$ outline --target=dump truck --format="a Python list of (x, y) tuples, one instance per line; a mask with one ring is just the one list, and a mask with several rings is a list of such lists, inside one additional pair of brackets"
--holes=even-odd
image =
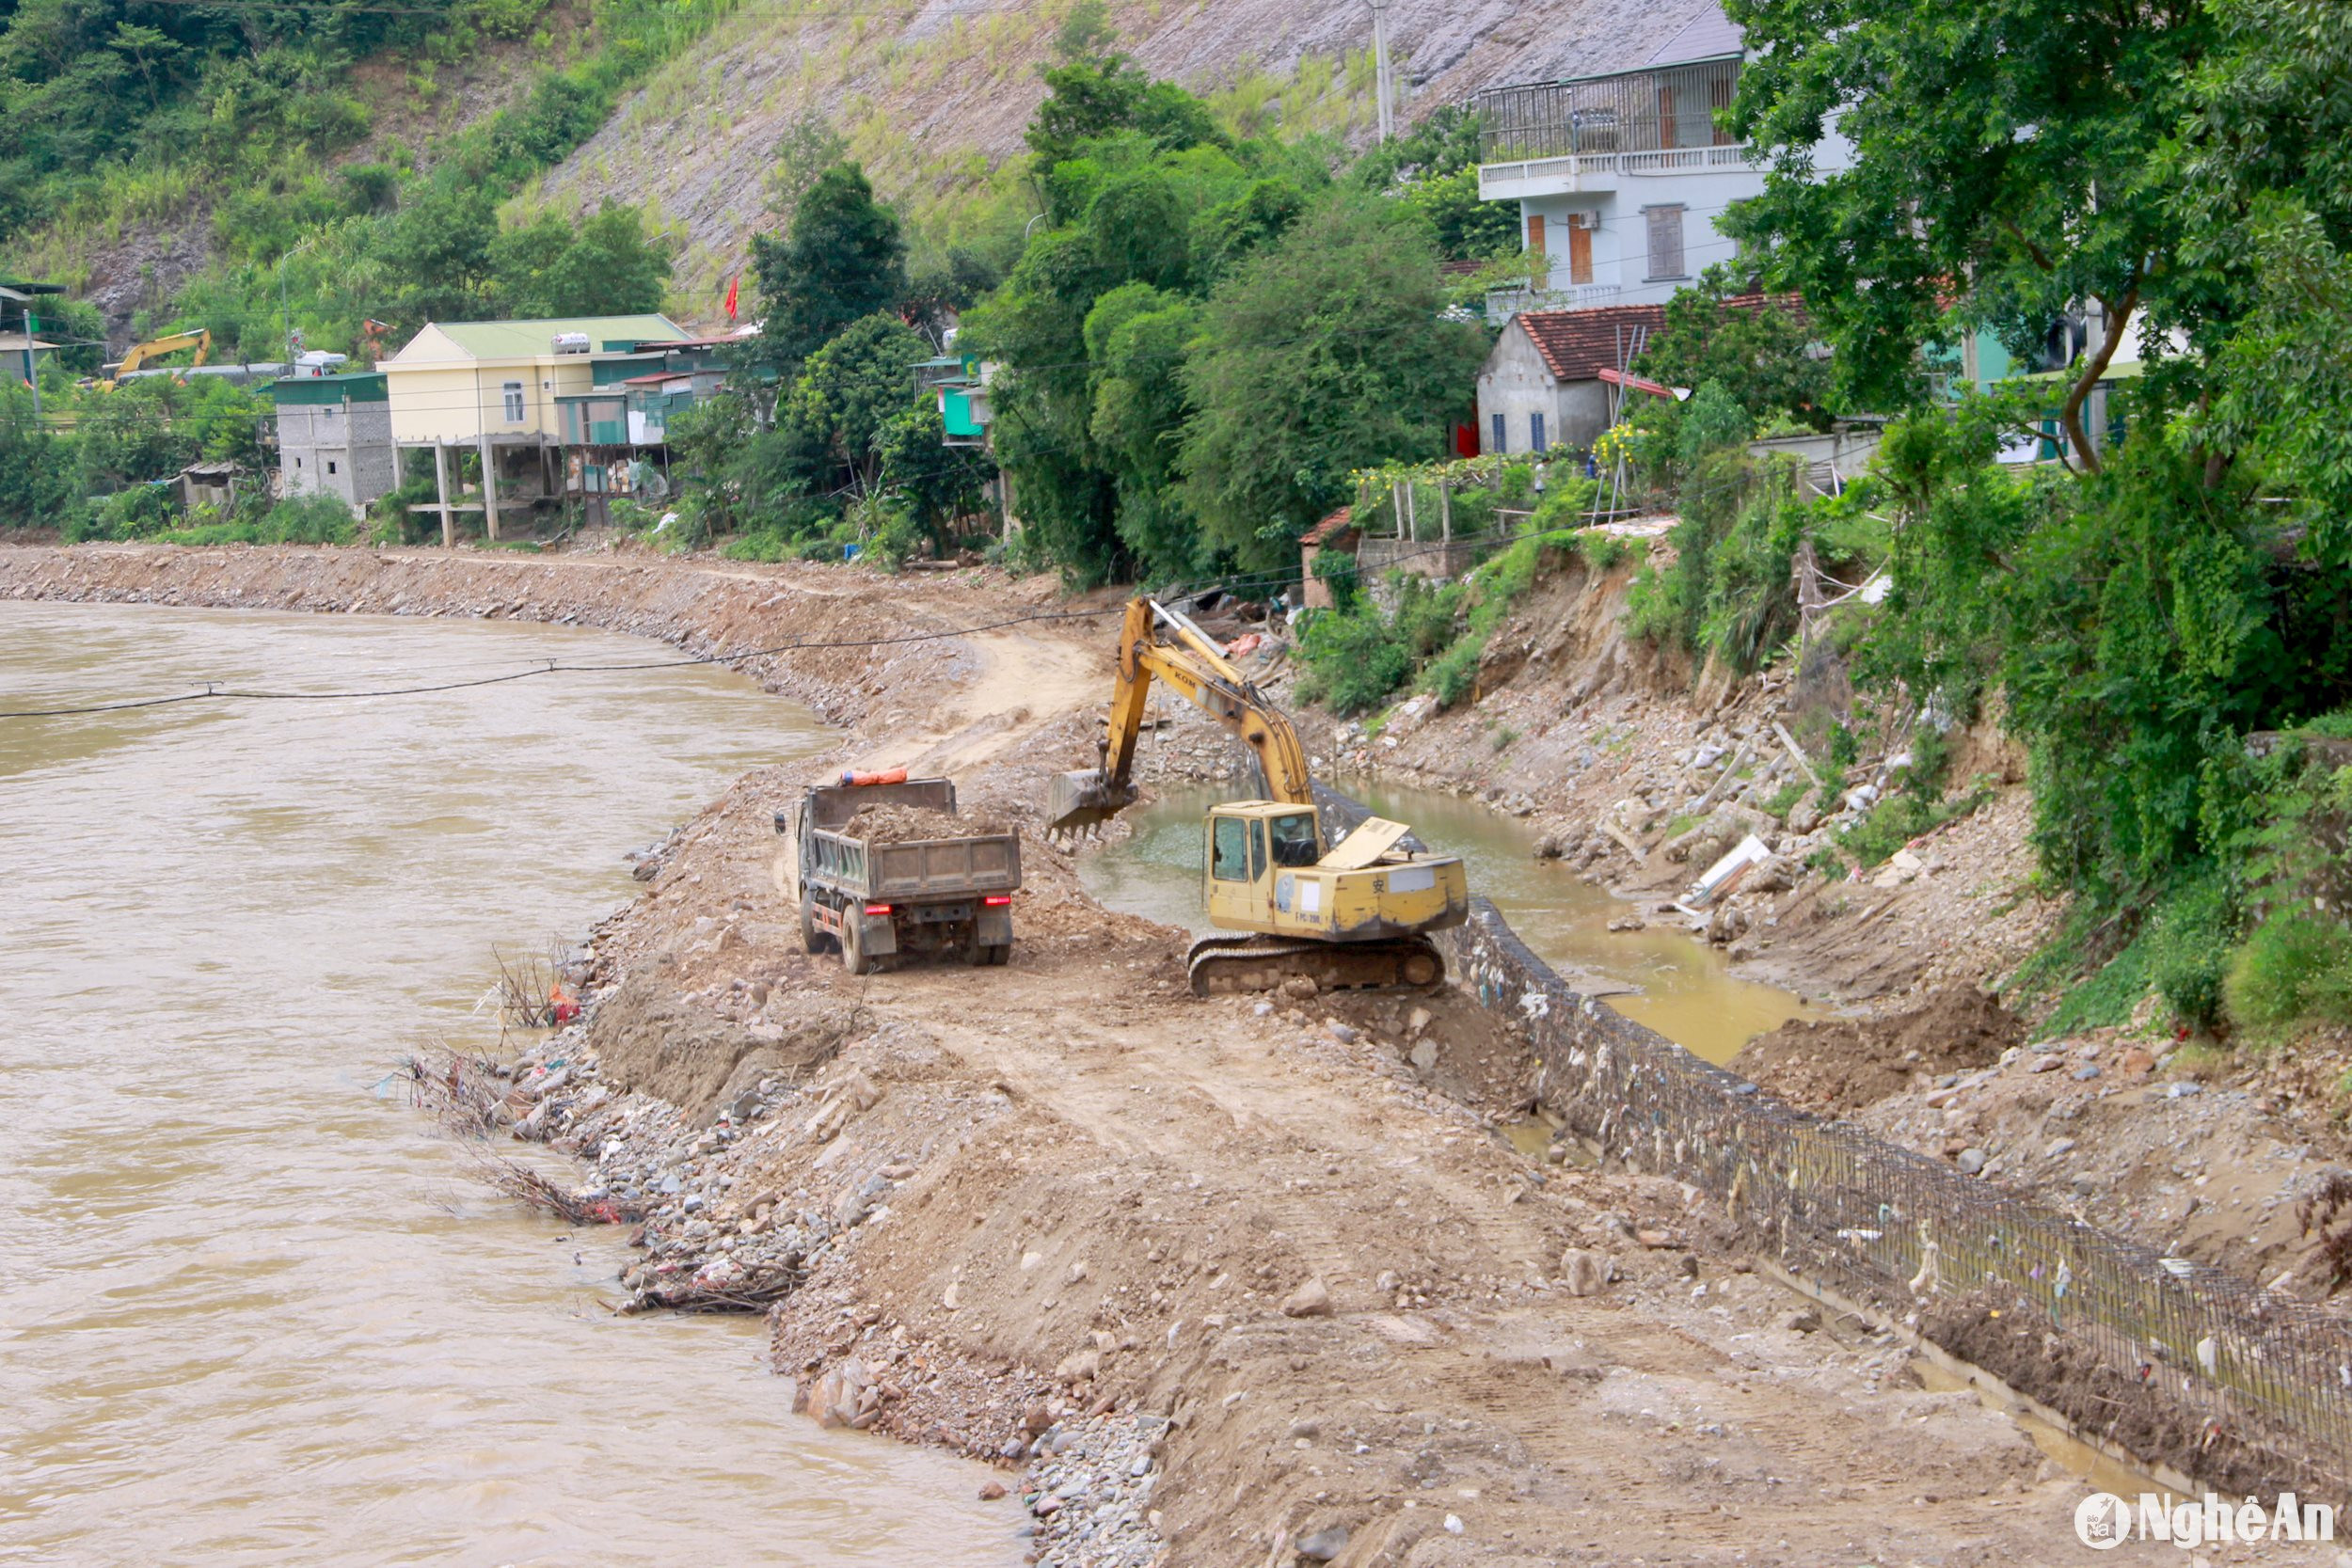
[(797, 806), (774, 816), (776, 832), (793, 840), (802, 935), (808, 954), (837, 951), (849, 974), (868, 974), (886, 958), (903, 954), (959, 955), (977, 966), (1008, 963), (1012, 942), (1011, 897), (1021, 882), (1020, 838), (1013, 831), (952, 833), (957, 809), (955, 786), (947, 778), (909, 779), (896, 770), (879, 775), (845, 775), (842, 782), (809, 787)]
[(1313, 979), (1318, 989), (1430, 988), (1445, 978), (1444, 958), (1428, 933), (1463, 924), (1469, 912), (1467, 876), (1460, 858), (1410, 849), (1406, 826), (1375, 816), (1342, 836), (1328, 834), (1314, 799), (1306, 753), (1289, 719), (1226, 657), (1218, 645), (1177, 610), (1138, 598), (1126, 607), (1118, 646), (1116, 684), (1098, 768), (1056, 776), (1048, 804), (1048, 830), (1068, 833), (1104, 822), (1138, 799), (1131, 771), (1152, 681), (1161, 681), (1209, 714), (1250, 749), (1263, 776), (1267, 798), (1214, 805), (1203, 826), (1203, 900), (1210, 924), (1231, 933), (1196, 942), (1186, 960), (1191, 990), (1200, 996), (1273, 990), (1299, 975)]

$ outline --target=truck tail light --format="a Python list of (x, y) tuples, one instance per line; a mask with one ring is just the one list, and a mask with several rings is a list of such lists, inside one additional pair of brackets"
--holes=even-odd
[(990, 895), (982, 896), (982, 904), (986, 907), (1002, 907), (1010, 905), (1011, 899), (1010, 895)]
[(887, 916), (893, 912), (893, 906), (887, 903), (870, 903), (864, 906), (864, 914), (870, 916)]

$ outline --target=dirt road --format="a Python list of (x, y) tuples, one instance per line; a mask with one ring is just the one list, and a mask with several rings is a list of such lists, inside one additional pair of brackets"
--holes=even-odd
[[(1276, 1564), (1297, 1560), (1300, 1540), (1343, 1564), (2182, 1561), (2168, 1546), (2093, 1554), (2075, 1544), (2074, 1509), (2089, 1489), (1970, 1395), (1927, 1393), (1899, 1341), (1808, 1309), (1717, 1244), (1717, 1217), (1676, 1184), (1518, 1151), (1496, 1125), (1526, 1102), (1525, 1065), (1509, 1026), (1457, 992), (1428, 999), (1195, 1000), (1184, 989), (1180, 933), (1092, 906), (1065, 855), (1034, 833), (1046, 774), (1087, 761), (1108, 675), (1098, 622), (1041, 620), (948, 641), (763, 657), (755, 673), (855, 724), (839, 758), (955, 768), (967, 809), (1023, 825), (1028, 874), (1009, 969), (901, 968), (860, 980), (801, 950), (771, 817), (807, 775), (755, 772), (678, 832), (653, 861), (644, 896), (596, 933), (586, 969), (592, 1018), (524, 1063), (510, 1110), (596, 1166), (596, 1190), (647, 1212), (645, 1282), (738, 1278), (746, 1259), (783, 1258), (800, 1285), (771, 1309), (776, 1363), (815, 1415), (1021, 1465), (1005, 1513), (1049, 1563)], [(716, 650), (1008, 621), (1056, 603), (1048, 586), (984, 578), (902, 586), (848, 572), (305, 553), (0, 552), (0, 591), (578, 619)], [(2213, 1561), (2296, 1560), (2223, 1547)]]

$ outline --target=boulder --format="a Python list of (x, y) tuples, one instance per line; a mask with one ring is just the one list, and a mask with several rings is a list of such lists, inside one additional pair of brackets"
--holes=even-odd
[(1286, 1316), (1298, 1318), (1331, 1315), (1332, 1305), (1327, 1290), (1319, 1277), (1311, 1276), (1286, 1296), (1280, 1304), (1280, 1310)]
[(1598, 1295), (1615, 1277), (1615, 1261), (1609, 1254), (1581, 1248), (1569, 1248), (1562, 1256), (1560, 1270), (1561, 1277), (1570, 1294), (1579, 1298)]

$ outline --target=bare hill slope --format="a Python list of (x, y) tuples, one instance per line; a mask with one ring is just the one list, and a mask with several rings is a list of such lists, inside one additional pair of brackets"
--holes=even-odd
[[(661, 67), (600, 132), (543, 181), (535, 200), (590, 206), (607, 196), (650, 206), (684, 233), (678, 285), (688, 314), (713, 313), (724, 276), (739, 266), (747, 237), (771, 222), (763, 185), (783, 132), (813, 110), (839, 130), (884, 194), (922, 210), (970, 187), (1020, 148), (1022, 133), (1043, 91), (1037, 74), (1066, 6), (934, 0), (903, 13), (823, 0), (750, 0), (690, 55)], [(1121, 46), (1151, 71), (1215, 96), (1246, 125), (1289, 124), (1362, 141), (1371, 135), (1370, 9), (1363, 0), (1117, 0), (1112, 9)], [(1416, 83), (1406, 114), (1415, 116), (1497, 84), (1636, 65), (1710, 5), (1710, 0), (1394, 0), (1390, 27), (1400, 77)]]

